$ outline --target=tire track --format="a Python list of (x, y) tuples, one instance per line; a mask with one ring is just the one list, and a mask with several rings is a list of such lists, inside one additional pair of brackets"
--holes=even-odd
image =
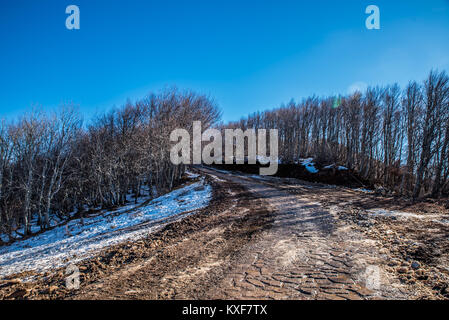
[[(272, 227), (261, 234), (257, 241), (251, 243), (242, 248), (236, 263), (229, 271), (219, 286), (219, 291), (209, 292), (212, 299), (362, 299), (385, 298), (407, 298), (400, 291), (389, 285), (390, 280), (381, 270), (381, 260), (375, 246), (361, 235), (339, 224), (334, 215), (316, 202), (289, 192), (284, 187), (280, 188), (250, 176), (223, 172), (208, 168), (200, 168), (201, 172), (242, 185), (250, 192), (264, 200), (264, 205), (274, 212), (274, 221)], [(373, 269), (381, 271), (373, 276), (368, 271)]]

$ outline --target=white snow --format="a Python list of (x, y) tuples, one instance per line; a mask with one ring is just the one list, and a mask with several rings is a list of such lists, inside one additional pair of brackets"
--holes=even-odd
[(262, 164), (268, 164), (270, 162), (270, 158), (265, 156), (259, 155), (257, 155), (256, 158), (256, 160)]
[(387, 216), (391, 217), (392, 216), (394, 217), (408, 219), (408, 218), (421, 219), (425, 219), (439, 217), (441, 216), (437, 215), (420, 215), (412, 213), (391, 210), (381, 209), (372, 209), (367, 211), (367, 212), (372, 214), (375, 216)]
[(299, 162), (304, 165), (305, 164), (309, 163), (313, 163), (313, 158), (308, 158), (304, 159), (299, 159)]
[(334, 164), (332, 164), (324, 167), (322, 168), (326, 169), (331, 169), (336, 167), (337, 169), (337, 170), (342, 171), (348, 170), (349, 169), (343, 166), (339, 166), (335, 167), (337, 166)]
[(225, 182), (225, 180), (221, 179), (217, 176), (215, 175), (209, 174), (209, 176), (213, 179), (218, 182)]
[(158, 229), (171, 221), (182, 218), (208, 205), (212, 195), (211, 186), (204, 183), (204, 178), (198, 182), (188, 185), (145, 203), (129, 205), (114, 211), (104, 212), (92, 217), (84, 218), (83, 225), (79, 219), (70, 221), (66, 226), (60, 226), (25, 240), (15, 242), (11, 245), (0, 247), (0, 277), (25, 271), (33, 270), (40, 272), (65, 266), (69, 264), (78, 262), (94, 255), (104, 248), (116, 244), (145, 237), (149, 233)]
[(314, 165), (313, 158), (309, 158), (307, 159), (300, 159), (300, 161), (301, 165), (305, 166), (306, 170), (311, 173), (317, 173), (320, 171), (316, 169)]
[(259, 180), (265, 181), (267, 180), (266, 176), (254, 175), (249, 175), (249, 177)]
[(184, 173), (188, 176), (187, 177), (191, 179), (195, 179), (199, 177), (201, 175), (188, 171), (188, 170)]
[(278, 158), (271, 158), (267, 156), (259, 155), (258, 156), (257, 154), (256, 159), (260, 164), (264, 165), (272, 162), (276, 162), (276, 160), (278, 164), (281, 164), (283, 162)]
[(354, 189), (352, 190), (357, 191), (365, 193), (375, 193), (375, 191), (363, 188), (356, 188), (358, 189)]
[(330, 169), (335, 168), (340, 171), (344, 171), (349, 169), (348, 168), (343, 166), (337, 166), (334, 164), (332, 164), (330, 165), (325, 166), (322, 168), (326, 169)]

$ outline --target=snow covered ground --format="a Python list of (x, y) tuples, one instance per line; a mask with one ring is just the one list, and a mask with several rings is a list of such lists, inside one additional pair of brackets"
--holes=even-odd
[(441, 218), (441, 215), (431, 214), (418, 214), (393, 210), (379, 209), (373, 209), (366, 211), (374, 216), (395, 217), (399, 219), (407, 219), (411, 218), (416, 219), (430, 219)]
[(392, 217), (399, 220), (417, 219), (423, 221), (439, 223), (445, 225), (449, 223), (449, 215), (447, 214), (441, 215), (443, 214), (418, 214), (393, 210), (388, 210), (378, 208), (380, 209), (373, 209), (366, 211), (370, 214), (375, 217)]
[(300, 159), (300, 163), (304, 166), (305, 166), (306, 170), (311, 173), (318, 173), (319, 171), (319, 170), (315, 168), (315, 165), (313, 161), (313, 158), (310, 158), (306, 159)]
[(322, 168), (326, 169), (330, 169), (337, 168), (337, 170), (341, 171), (345, 171), (349, 169), (343, 166), (337, 166), (334, 164), (332, 164), (324, 167)]
[(372, 194), (376, 192), (373, 190), (368, 189), (364, 188), (357, 188), (352, 190), (357, 191), (364, 193)]
[(179, 219), (188, 215), (193, 211), (207, 206), (212, 196), (212, 188), (202, 180), (181, 188), (146, 203), (129, 205), (114, 211), (104, 212), (92, 217), (70, 221), (67, 225), (58, 227), (23, 241), (18, 241), (8, 246), (0, 247), (0, 277), (25, 271), (33, 270), (41, 272), (78, 262), (94, 255), (100, 250), (106, 247), (131, 240), (135, 240), (144, 237), (149, 233), (156, 230), (173, 219)]

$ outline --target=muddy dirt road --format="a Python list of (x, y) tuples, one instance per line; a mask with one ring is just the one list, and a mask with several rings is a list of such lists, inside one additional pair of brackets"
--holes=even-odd
[(242, 248), (240, 254), (241, 259), (235, 263), (220, 285), (221, 291), (211, 295), (212, 298), (238, 298), (311, 299), (352, 299), (375, 298), (406, 298), (406, 294), (390, 284), (391, 280), (384, 277), (381, 269), (382, 261), (374, 243), (348, 228), (340, 225), (333, 214), (319, 203), (301, 195), (291, 193), (279, 186), (278, 181), (272, 181), (260, 177), (235, 174), (226, 174), (208, 169), (202, 171), (244, 186), (247, 190), (263, 199), (262, 205), (267, 207), (273, 214), (273, 222), (271, 228), (263, 232), (258, 239)]
[[(230, 203), (219, 213), (215, 212), (214, 217), (219, 219), (216, 223), (204, 222), (210, 225), (203, 230), (198, 230), (161, 249), (165, 258), (154, 256), (144, 262), (130, 265), (85, 287), (74, 298), (88, 299), (97, 298), (141, 298), (164, 299), (170, 298), (223, 299), (337, 299), (392, 298), (406, 298), (407, 294), (391, 284), (392, 280), (382, 274), (382, 261), (374, 243), (344, 226), (339, 225), (332, 214), (318, 203), (300, 195), (290, 193), (272, 183), (253, 177), (202, 168), (200, 171), (222, 186), (226, 186)], [(184, 259), (186, 264), (179, 265)]]
[[(210, 206), (180, 221), (175, 222), (141, 240), (111, 247), (79, 265), (81, 273), (81, 288), (76, 291), (64, 289), (64, 269), (33, 282), (7, 285), (0, 290), (0, 298), (51, 299), (392, 299), (443, 298), (447, 288), (447, 265), (439, 258), (427, 267), (421, 261), (420, 268), (411, 268), (414, 262), (407, 256), (401, 257), (405, 249), (395, 255), (389, 245), (393, 240), (396, 248), (401, 248), (407, 240), (401, 232), (404, 222), (393, 220), (370, 220), (353, 208), (366, 207), (370, 196), (345, 188), (315, 184), (289, 179), (262, 177), (226, 172), (210, 168), (196, 168), (213, 187), (214, 193)], [(430, 227), (420, 221), (408, 227), (418, 229), (421, 225), (426, 228), (420, 238), (427, 237), (429, 243), (435, 243), (427, 231)], [(431, 224), (439, 238), (445, 238), (449, 230), (443, 226)], [(421, 246), (421, 251), (434, 253)], [(447, 257), (444, 251), (439, 257)], [(371, 201), (378, 204), (377, 198)]]

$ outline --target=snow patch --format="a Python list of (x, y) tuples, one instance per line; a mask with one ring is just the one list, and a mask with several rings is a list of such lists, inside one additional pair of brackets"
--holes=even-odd
[(268, 164), (272, 162), (276, 162), (276, 160), (278, 164), (281, 164), (282, 162), (279, 158), (275, 159), (271, 159), (270, 157), (259, 155), (256, 156), (256, 162), (257, 160), (260, 164), (264, 165)]
[(210, 174), (209, 176), (215, 181), (220, 182), (225, 182), (225, 180), (219, 178), (218, 176)]
[(361, 192), (365, 193), (369, 193), (370, 194), (375, 193), (375, 191), (367, 189), (361, 188), (356, 188), (358, 189), (354, 189), (352, 190)]
[(188, 171), (187, 171), (184, 173), (188, 176), (187, 177), (191, 179), (195, 179), (199, 177), (201, 175)]
[(319, 172), (320, 171), (315, 168), (315, 165), (313, 161), (313, 158), (309, 158), (305, 159), (301, 159), (299, 160), (302, 166), (303, 165), (306, 169), (307, 171), (314, 174)]
[(340, 171), (344, 171), (348, 170), (348, 168), (343, 166), (337, 166), (334, 164), (329, 165), (322, 168), (326, 169), (331, 169), (335, 168)]
[(421, 219), (439, 217), (438, 215), (420, 215), (412, 213), (391, 210), (381, 209), (372, 209), (367, 211), (367, 212), (372, 214), (375, 216), (383, 216), (400, 218), (409, 219), (407, 218)]
[(211, 186), (204, 183), (204, 178), (197, 182), (173, 191), (167, 194), (140, 205), (128, 205), (117, 210), (100, 213), (95, 216), (71, 221), (65, 226), (60, 226), (28, 239), (16, 242), (7, 246), (0, 247), (0, 277), (31, 270), (40, 272), (63, 267), (71, 263), (76, 263), (95, 255), (103, 248), (128, 241), (142, 238), (169, 222), (175, 220), (180, 219), (190, 214), (194, 211), (207, 206), (212, 196)]

